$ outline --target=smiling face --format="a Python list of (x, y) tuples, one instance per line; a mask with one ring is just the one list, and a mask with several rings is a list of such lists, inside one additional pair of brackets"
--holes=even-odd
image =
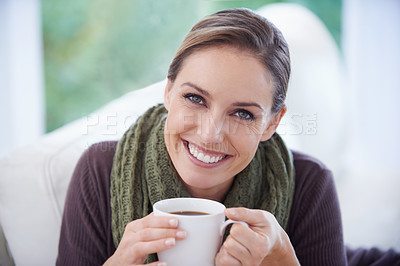
[(257, 149), (259, 142), (269, 139), (274, 132), (285, 109), (280, 114), (272, 116), (271, 111), (273, 91), (271, 79), (268, 72), (260, 62), (248, 53), (229, 46), (223, 46), (203, 49), (194, 53), (186, 58), (180, 71), (174, 81), (168, 80), (165, 92), (164, 104), (168, 111), (168, 115), (164, 132), (166, 145), (173, 164), (180, 177), (193, 196), (220, 200), (224, 197), (232, 183), (234, 176), (244, 169), (251, 161)]

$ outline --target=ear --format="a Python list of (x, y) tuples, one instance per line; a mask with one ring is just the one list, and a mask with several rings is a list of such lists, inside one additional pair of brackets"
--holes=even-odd
[(164, 104), (165, 108), (169, 111), (169, 109), (171, 101), (171, 92), (173, 83), (169, 77), (168, 78), (164, 93)]
[(269, 139), (275, 132), (282, 118), (286, 112), (287, 111), (287, 107), (285, 105), (269, 122), (269, 123), (266, 128), (261, 137), (261, 141), (265, 141)]

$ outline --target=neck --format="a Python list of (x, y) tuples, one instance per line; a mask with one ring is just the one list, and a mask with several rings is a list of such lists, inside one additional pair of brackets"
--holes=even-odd
[(233, 177), (230, 181), (225, 184), (221, 184), (220, 186), (211, 188), (200, 188), (188, 186), (186, 183), (185, 185), (189, 192), (192, 197), (198, 198), (202, 198), (216, 201), (221, 202), (223, 202), (233, 182)]

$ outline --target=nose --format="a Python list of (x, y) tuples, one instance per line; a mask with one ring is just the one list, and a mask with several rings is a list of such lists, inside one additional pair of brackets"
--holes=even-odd
[(215, 144), (221, 143), (223, 141), (225, 132), (225, 120), (223, 117), (210, 113), (206, 113), (208, 114), (203, 113), (201, 120), (200, 118), (201, 123), (198, 128), (198, 133), (200, 137), (202, 142), (206, 145)]

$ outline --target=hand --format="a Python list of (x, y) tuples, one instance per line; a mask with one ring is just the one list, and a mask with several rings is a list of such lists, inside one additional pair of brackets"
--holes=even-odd
[(229, 219), (246, 222), (250, 227), (247, 227), (241, 224), (233, 224), (229, 235), (217, 254), (215, 260), (216, 266), (231, 265), (229, 266), (240, 265), (300, 265), (297, 259), (293, 248), (287, 235), (271, 213), (260, 210), (254, 210), (243, 208), (230, 208), (224, 212)]
[[(143, 265), (148, 255), (154, 253), (162, 251), (174, 247), (176, 240), (182, 240), (187, 236), (184, 230), (177, 229), (178, 223), (178, 219), (165, 216), (155, 216), (151, 214), (143, 218), (135, 220), (129, 223), (126, 227), (119, 245), (113, 256), (108, 259), (104, 265)], [(165, 263), (159, 262), (155, 262), (147, 265), (166, 265)]]

